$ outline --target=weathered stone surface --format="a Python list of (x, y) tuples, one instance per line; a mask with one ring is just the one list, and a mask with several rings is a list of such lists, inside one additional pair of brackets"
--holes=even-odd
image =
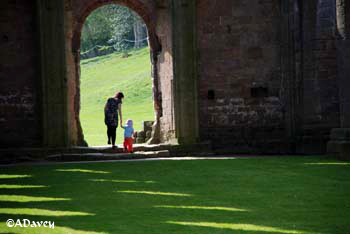
[[(233, 141), (237, 146), (242, 144), (241, 139), (245, 138), (246, 143), (262, 140), (268, 136), (271, 140), (276, 139), (281, 139), (281, 134), (273, 135), (274, 131), (263, 134), (254, 139), (242, 135), (241, 129), (258, 129), (275, 128), (283, 130), (284, 126), (283, 106), (280, 97), (276, 96), (272, 87), (277, 86), (281, 82), (281, 78), (276, 79), (273, 75), (279, 69), (278, 48), (278, 42), (276, 38), (279, 12), (278, 1), (233, 1), (216, 2), (205, 0), (199, 0), (197, 11), (198, 45), (200, 49), (199, 66), (200, 79), (199, 83), (200, 93), (199, 105), (200, 109), (200, 135), (202, 140), (212, 140), (215, 147), (229, 147)], [(263, 82), (267, 86), (267, 98), (255, 98), (250, 94), (255, 82)], [(208, 100), (206, 95), (209, 90), (213, 90), (215, 94), (215, 100)], [(222, 5), (226, 10), (223, 16)]]
[(152, 131), (152, 128), (154, 121), (143, 121), (143, 131), (147, 132), (148, 131)]
[(137, 137), (136, 139), (136, 143), (139, 144), (145, 143), (145, 138), (143, 137)]
[[(82, 145), (84, 141), (79, 119), (80, 99), (79, 83), (80, 76), (79, 59), (80, 33), (85, 19), (94, 9), (105, 4), (114, 3), (126, 5), (137, 12), (147, 24), (150, 38), (155, 116), (155, 123), (147, 128), (137, 139), (148, 138), (152, 127), (152, 136), (163, 142), (177, 142), (184, 143), (209, 140), (216, 149), (230, 148), (236, 152), (324, 152), (328, 139), (339, 152), (342, 148), (333, 144), (335, 138), (332, 129), (349, 127), (350, 105), (348, 87), (350, 36), (349, 4), (343, 0), (332, 1), (320, 0), (301, 1), (255, 0), (200, 0), (194, 1), (132, 0), (67, 0), (63, 2), (56, 0), (3, 0), (0, 10), (0, 147), (39, 146), (46, 142), (71, 145)], [(50, 48), (59, 51), (50, 55)], [(41, 80), (40, 72), (46, 74)], [(56, 26), (51, 28), (51, 21)], [(38, 44), (40, 38), (45, 40)]]
[(345, 145), (350, 144), (350, 128), (333, 128), (330, 135), (330, 140), (327, 145), (327, 151), (330, 153), (335, 153), (342, 154), (340, 153), (345, 150), (343, 150), (343, 145)]
[(38, 60), (39, 54), (36, 35), (37, 31), (35, 9), (35, 0), (21, 0), (17, 1), (7, 0), (1, 1), (0, 12), (0, 109), (0, 148), (13, 147), (41, 146), (41, 122), (40, 103), (39, 99), (40, 93), (40, 80), (38, 76), (39, 66)]
[(346, 142), (346, 143), (341, 144), (340, 149), (340, 159), (350, 161), (350, 142)]
[(152, 132), (153, 131), (149, 130), (146, 132), (145, 141), (146, 142), (151, 138)]

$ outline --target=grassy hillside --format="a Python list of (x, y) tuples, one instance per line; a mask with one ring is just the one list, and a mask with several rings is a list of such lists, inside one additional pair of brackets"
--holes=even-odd
[[(81, 82), (80, 86), (81, 98), (81, 107), (80, 118), (85, 139), (90, 146), (103, 145), (107, 145), (106, 128), (104, 121), (104, 106), (107, 99), (112, 96), (118, 91), (122, 91), (125, 96), (122, 107), (123, 118), (123, 122), (130, 118), (134, 120), (134, 128), (137, 130), (141, 129), (142, 120), (154, 120), (154, 116), (152, 96), (152, 90), (151, 67), (149, 52), (149, 48), (142, 49), (129, 52), (130, 56), (126, 58), (122, 58), (122, 54), (117, 53), (81, 61)], [(117, 144), (121, 144), (123, 139), (123, 129), (117, 128)]]

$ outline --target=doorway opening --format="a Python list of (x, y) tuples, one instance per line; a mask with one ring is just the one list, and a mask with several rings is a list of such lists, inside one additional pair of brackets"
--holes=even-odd
[[(116, 4), (108, 4), (95, 9), (89, 14), (84, 23), (81, 30), (80, 45), (80, 120), (85, 140), (89, 146), (100, 146), (107, 145), (107, 130), (104, 121), (104, 107), (108, 98), (113, 96), (118, 92), (123, 92), (125, 97), (123, 100), (122, 111), (123, 122), (129, 119), (133, 119), (135, 131), (141, 132), (136, 140), (138, 144), (147, 141), (150, 137), (150, 133), (143, 132), (144, 126), (148, 127), (147, 131), (154, 121), (155, 115), (152, 88), (152, 79), (151, 75), (152, 65), (150, 59), (150, 49), (148, 41), (148, 34), (146, 25), (138, 15), (127, 7)], [(122, 144), (123, 140), (123, 130), (118, 126), (116, 144)]]

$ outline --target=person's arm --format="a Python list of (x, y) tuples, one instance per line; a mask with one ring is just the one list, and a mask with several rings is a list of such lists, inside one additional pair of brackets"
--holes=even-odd
[(108, 100), (105, 105), (104, 110), (106, 112), (108, 108)]
[(106, 125), (108, 124), (107, 121), (107, 114), (108, 106), (108, 102), (106, 102), (104, 109), (104, 121)]
[(118, 111), (120, 119), (120, 126), (124, 125), (123, 124), (122, 117), (122, 111), (121, 106), (122, 106), (120, 102), (118, 105)]

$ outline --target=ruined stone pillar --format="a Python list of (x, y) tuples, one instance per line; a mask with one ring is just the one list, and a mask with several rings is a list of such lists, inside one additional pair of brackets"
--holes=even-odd
[(192, 144), (198, 141), (199, 132), (198, 109), (197, 67), (196, 38), (196, 25), (195, 21), (196, 17), (196, 1), (190, 0), (172, 0), (173, 46), (175, 94), (174, 92), (175, 102), (175, 119), (176, 137), (180, 144)]
[(42, 128), (43, 144), (46, 147), (62, 147), (68, 145), (68, 115), (67, 88), (65, 46), (64, 21), (64, 1), (60, 0), (37, 0), (37, 19), (39, 31), (40, 50), (40, 66), (41, 90), (42, 94), (41, 97), (42, 119), (43, 124)]
[(340, 104), (341, 114), (340, 119), (342, 128), (350, 128), (350, 94), (348, 91), (348, 87), (350, 87), (350, 80), (349, 76), (350, 72), (350, 30), (349, 28), (350, 24), (349, 19), (350, 21), (350, 9), (349, 11), (350, 3), (345, 0), (337, 0), (337, 24), (338, 34), (337, 45), (338, 73), (338, 77), (340, 96)]
[(348, 90), (350, 86), (350, 28), (350, 3), (346, 0), (337, 0), (337, 30), (338, 34), (337, 43), (337, 62), (338, 66), (337, 68), (339, 93), (340, 117), (340, 128), (333, 129), (331, 135), (331, 139), (328, 143), (328, 152), (333, 153), (339, 153), (340, 158), (350, 160), (350, 93)]

